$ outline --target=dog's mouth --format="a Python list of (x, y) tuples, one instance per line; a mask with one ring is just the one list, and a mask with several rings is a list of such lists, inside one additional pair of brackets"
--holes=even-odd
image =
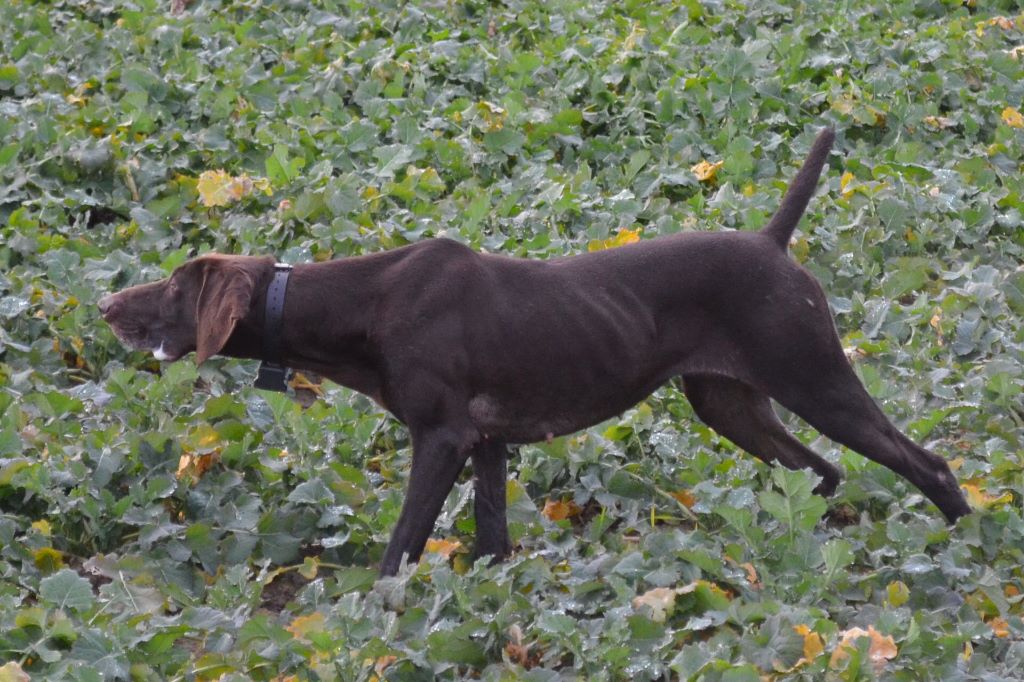
[(162, 341), (158, 346), (151, 351), (155, 359), (162, 362), (173, 362), (180, 358), (184, 354), (171, 352), (165, 348), (166, 344)]
[(145, 330), (140, 328), (123, 328), (111, 323), (111, 328), (118, 339), (127, 346), (135, 350), (150, 352), (156, 360), (163, 362), (173, 362), (181, 357), (186, 353), (169, 347), (165, 339), (155, 338)]

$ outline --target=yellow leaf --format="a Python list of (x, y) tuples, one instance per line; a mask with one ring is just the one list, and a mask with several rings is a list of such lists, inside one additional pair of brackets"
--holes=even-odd
[(30, 676), (24, 672), (19, 663), (11, 661), (0, 667), (0, 682), (31, 682)]
[(314, 612), (313, 614), (296, 617), (285, 629), (298, 639), (307, 638), (310, 633), (321, 632), (324, 630), (325, 618), (321, 612)]
[(485, 122), (484, 129), (488, 132), (495, 132), (501, 130), (504, 126), (507, 116), (507, 111), (501, 107), (488, 101), (480, 101), (477, 106), (478, 111), (481, 115)]
[(841, 97), (835, 100), (831, 104), (831, 108), (841, 114), (848, 115), (853, 111), (855, 101), (852, 95), (848, 93), (843, 93)]
[(970, 505), (977, 509), (989, 509), (995, 507), (1004, 505), (1012, 502), (1012, 494), (1007, 492), (999, 496), (990, 495), (981, 489), (980, 485), (975, 479), (961, 484), (961, 488), (965, 491)]
[(41, 534), (47, 537), (50, 537), (52, 533), (51, 526), (49, 522), (45, 520), (39, 520), (31, 523), (31, 528), (37, 531)]
[(65, 98), (68, 103), (78, 106), (84, 106), (88, 101), (89, 96), (88, 91), (93, 87), (91, 82), (84, 82), (76, 88), (76, 90), (72, 93), (67, 94)]
[(578, 516), (582, 509), (574, 502), (570, 500), (565, 501), (548, 499), (542, 511), (543, 515), (550, 520), (555, 522)]
[(215, 450), (222, 440), (221, 436), (213, 427), (206, 423), (204, 423), (191, 429), (185, 439), (183, 447), (186, 451), (193, 452), (207, 453)]
[(946, 117), (930, 115), (923, 119), (924, 123), (938, 130), (946, 129), (954, 126), (955, 122), (953, 119)]
[(853, 193), (853, 189), (846, 189), (855, 178), (852, 172), (847, 171), (842, 174), (840, 181), (840, 189), (841, 195), (844, 199), (849, 198)]
[(650, 619), (657, 622), (663, 622), (674, 606), (677, 590), (674, 588), (663, 588), (654, 588), (636, 597), (632, 601), (633, 607), (638, 610), (642, 607), (646, 607), (650, 609)]
[(305, 557), (302, 566), (298, 570), (299, 574), (308, 580), (312, 580), (316, 578), (320, 562), (318, 557), (313, 556), (309, 557)]
[(201, 172), (197, 185), (197, 190), (203, 205), (207, 207), (226, 206), (231, 203), (229, 186), (233, 178), (222, 170)]
[(803, 637), (803, 656), (794, 667), (800, 666), (801, 664), (810, 663), (816, 658), (824, 652), (824, 644), (820, 635), (812, 630), (806, 625), (801, 624), (794, 626), (794, 630)]
[(60, 569), (64, 564), (62, 552), (51, 547), (43, 547), (33, 551), (33, 560), (36, 567), (41, 571), (48, 573), (54, 572)]
[(319, 397), (323, 397), (323, 389), (321, 383), (313, 381), (303, 373), (299, 372), (294, 372), (289, 382), (292, 389), (296, 391), (303, 390), (307, 390)]
[(1001, 117), (1004, 123), (1013, 128), (1024, 128), (1024, 117), (1018, 109), (1010, 106), (1008, 106), (1001, 112)]
[(733, 596), (732, 593), (724, 589), (712, 582), (702, 579), (698, 579), (682, 587), (677, 589), (677, 594), (689, 594), (696, 593), (700, 598), (710, 602), (724, 603), (731, 600)]
[(638, 23), (634, 22), (630, 33), (624, 41), (621, 49), (616, 61), (621, 62), (628, 58), (629, 54), (635, 50), (637, 44), (643, 36), (647, 33), (646, 29), (641, 27)]
[(724, 161), (719, 161), (711, 164), (707, 160), (703, 160), (691, 167), (691, 172), (693, 172), (699, 181), (709, 183), (714, 182), (716, 178), (718, 170), (724, 165)]
[(907, 585), (901, 581), (892, 581), (887, 587), (887, 598), (890, 605), (897, 608), (905, 604), (909, 599), (910, 594)]
[(438, 554), (446, 558), (450, 558), (453, 553), (462, 547), (461, 542), (457, 540), (437, 539), (432, 538), (427, 541), (424, 552), (434, 554)]
[(622, 246), (640, 241), (640, 229), (633, 230), (623, 227), (618, 229), (615, 236), (602, 240), (593, 240), (588, 243), (588, 251), (598, 251)]
[(883, 668), (887, 661), (895, 657), (898, 652), (894, 639), (890, 636), (883, 635), (870, 625), (866, 631), (858, 627), (851, 628), (841, 633), (841, 639), (830, 659), (830, 667), (837, 668), (839, 664), (849, 656), (850, 650), (855, 648), (857, 640), (867, 636), (870, 640), (868, 655), (877, 672)]
[(203, 205), (207, 207), (226, 206), (238, 201), (258, 190), (263, 191), (266, 195), (271, 193), (269, 181), (265, 178), (252, 178), (246, 174), (237, 177), (227, 174), (223, 169), (204, 171), (199, 177), (196, 187)]

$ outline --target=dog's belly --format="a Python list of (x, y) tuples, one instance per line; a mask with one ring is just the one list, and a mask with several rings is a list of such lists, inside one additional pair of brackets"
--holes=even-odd
[(474, 396), (469, 403), (469, 416), (483, 437), (514, 443), (530, 443), (576, 432), (620, 414), (642, 400), (668, 379), (660, 377), (636, 386), (624, 387), (613, 395), (605, 394), (600, 396), (584, 391), (570, 396), (536, 395), (529, 401), (483, 393)]

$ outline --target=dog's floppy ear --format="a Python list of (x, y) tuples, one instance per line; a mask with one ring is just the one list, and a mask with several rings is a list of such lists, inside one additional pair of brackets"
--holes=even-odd
[(202, 286), (197, 300), (196, 311), (196, 365), (201, 364), (213, 355), (221, 351), (234, 330), (237, 322), (246, 316), (251, 305), (255, 284), (253, 275), (247, 268), (236, 265), (225, 259), (212, 259), (206, 264)]

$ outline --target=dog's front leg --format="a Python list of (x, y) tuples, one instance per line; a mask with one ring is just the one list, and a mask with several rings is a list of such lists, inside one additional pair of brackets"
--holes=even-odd
[(474, 510), (476, 525), (476, 534), (475, 553), (476, 557), (490, 556), (494, 562), (502, 560), (510, 554), (512, 547), (507, 527), (506, 508), (506, 465), (508, 452), (506, 443), (486, 440), (477, 444), (472, 451), (472, 462), (474, 478)]
[(418, 561), (446, 498), (468, 458), (470, 449), (463, 444), (454, 430), (446, 427), (437, 427), (427, 430), (413, 431), (413, 459), (406, 496), (398, 522), (387, 547), (381, 565), (381, 574), (394, 576), (400, 568), (403, 555), (411, 562)]

